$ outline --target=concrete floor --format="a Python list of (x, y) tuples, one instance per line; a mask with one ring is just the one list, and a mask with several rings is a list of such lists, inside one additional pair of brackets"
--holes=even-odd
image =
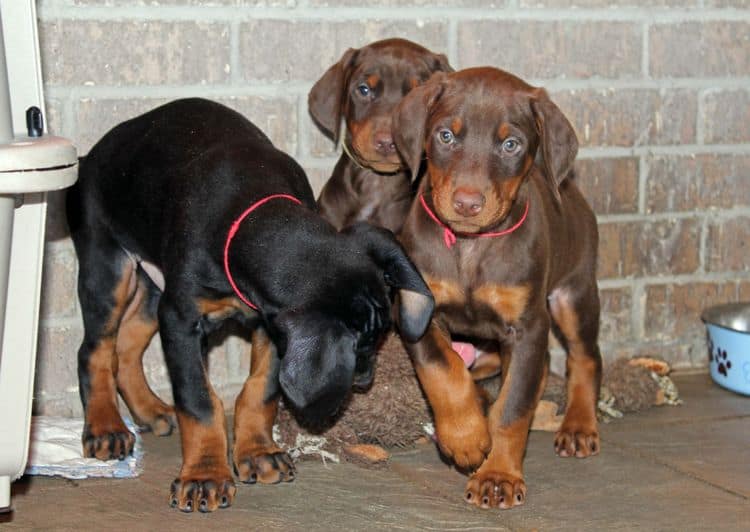
[(167, 530), (230, 529), (314, 531), (319, 530), (638, 530), (750, 530), (750, 399), (713, 386), (707, 375), (686, 375), (675, 378), (685, 403), (680, 407), (661, 407), (602, 426), (602, 455), (587, 460), (563, 459), (553, 455), (551, 433), (532, 432), (524, 465), (529, 495), (525, 506), (507, 511), (473, 509), (462, 502), (465, 478), (441, 462), (432, 444), (395, 453), (386, 469), (366, 469), (350, 464), (334, 465), (308, 461), (298, 464), (298, 477), (293, 483), (273, 486), (239, 485), (233, 508), (209, 514), (184, 514), (167, 507), (168, 486), (180, 467), (179, 439), (145, 436), (145, 472), (139, 479), (70, 481), (42, 477), (24, 478), (13, 485), (14, 514), (0, 518), (0, 528), (11, 530)]

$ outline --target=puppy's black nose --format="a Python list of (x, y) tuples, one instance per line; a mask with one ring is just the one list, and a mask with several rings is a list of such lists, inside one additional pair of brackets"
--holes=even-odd
[(379, 132), (375, 134), (373, 141), (375, 145), (375, 148), (378, 153), (382, 155), (389, 155), (395, 152), (396, 148), (392, 136), (389, 132)]
[(455, 190), (453, 194), (453, 207), (456, 213), (464, 217), (470, 217), (477, 216), (482, 210), (485, 203), (485, 197), (478, 190), (471, 188), (466, 188), (462, 187)]

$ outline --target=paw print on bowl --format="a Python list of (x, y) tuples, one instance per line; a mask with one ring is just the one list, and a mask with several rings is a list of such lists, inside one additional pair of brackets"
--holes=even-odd
[(728, 372), (731, 369), (732, 365), (731, 361), (728, 359), (726, 350), (717, 347), (715, 356), (710, 354), (709, 355), (710, 360), (713, 359), (717, 366), (717, 372), (727, 378)]

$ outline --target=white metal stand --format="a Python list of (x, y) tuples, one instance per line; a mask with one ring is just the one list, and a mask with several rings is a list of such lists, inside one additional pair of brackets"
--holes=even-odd
[(77, 176), (76, 150), (68, 140), (46, 135), (35, 138), (26, 137), (26, 110), (33, 105), (44, 111), (41, 71), (34, 0), (0, 0), (0, 345), (0, 469), (0, 512), (10, 511), (10, 483), (23, 473), (27, 459), (38, 328), (38, 317), (43, 258), (46, 209), (46, 191), (62, 189), (74, 183)]

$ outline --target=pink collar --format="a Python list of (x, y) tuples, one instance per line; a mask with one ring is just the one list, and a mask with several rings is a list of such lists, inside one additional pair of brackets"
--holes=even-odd
[(286, 199), (294, 202), (298, 204), (303, 204), (300, 200), (290, 195), (284, 194), (273, 194), (259, 200), (244, 211), (232, 224), (228, 232), (224, 248), (224, 270), (227, 278), (236, 295), (248, 306), (257, 311), (258, 307), (250, 301), (241, 293), (234, 280), (229, 267), (229, 251), (230, 245), (242, 221), (253, 211), (267, 202), (274, 199)]
[[(454, 232), (436, 216), (434, 212), (428, 206), (424, 198), (424, 193), (420, 197), (420, 202), (426, 212), (439, 226), (443, 228), (443, 239), (446, 247), (450, 249), (455, 243), (457, 239), (457, 233)], [(510, 228), (497, 232), (490, 232), (474, 234), (475, 233), (458, 233), (461, 237), (497, 237), (509, 234), (518, 229), (524, 222), (528, 216), (530, 202), (527, 199), (525, 210), (520, 220)]]

